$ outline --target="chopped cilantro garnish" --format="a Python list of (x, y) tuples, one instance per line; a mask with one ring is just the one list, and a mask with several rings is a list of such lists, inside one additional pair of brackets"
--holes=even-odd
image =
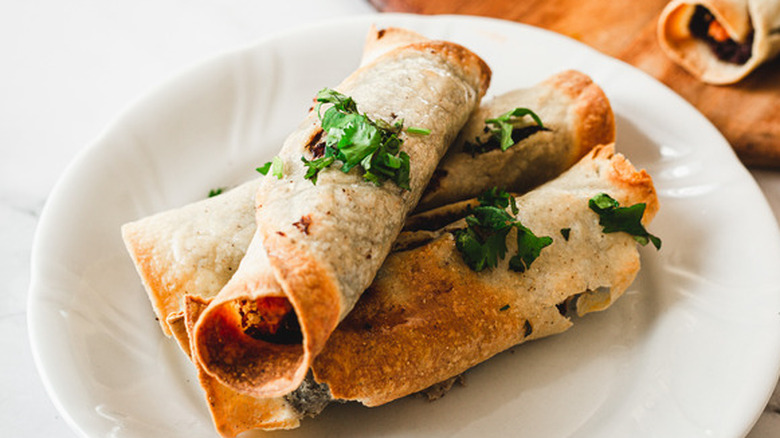
[(498, 266), (498, 261), (504, 258), (507, 251), (506, 238), (512, 228), (517, 228), (517, 238), (518, 252), (510, 259), (509, 264), (510, 269), (520, 272), (524, 272), (539, 255), (542, 249), (552, 243), (552, 239), (548, 237), (537, 237), (511, 214), (505, 210), (510, 207), (514, 215), (518, 211), (513, 197), (505, 191), (494, 188), (484, 193), (478, 198), (479, 206), (469, 209), (469, 214), (466, 218), (467, 228), (455, 232), (456, 247), (462, 253), (465, 263), (473, 270), (479, 272), (486, 268), (492, 268)]
[(511, 305), (507, 304), (503, 306), (498, 310), (501, 311), (505, 311), (509, 309)]
[(478, 203), (485, 205), (491, 205), (500, 207), (504, 209), (510, 207), (512, 213), (517, 215), (518, 210), (514, 196), (507, 192), (496, 187), (494, 187), (482, 193), (478, 198)]
[[(403, 127), (403, 121), (391, 125), (383, 120), (373, 121), (364, 114), (360, 114), (353, 99), (334, 90), (326, 88), (317, 93), (317, 110), (325, 136), (325, 147), (323, 156), (311, 161), (302, 156), (304, 164), (308, 167), (305, 177), (316, 184), (318, 173), (338, 161), (341, 165), (340, 170), (345, 173), (357, 166), (362, 167), (364, 179), (378, 185), (387, 180), (393, 181), (401, 188), (409, 190), (409, 155), (399, 150), (403, 141), (398, 137)], [(322, 113), (320, 111), (322, 104), (333, 104)]]
[(431, 132), (430, 129), (415, 127), (409, 127), (405, 130), (410, 134), (425, 135), (430, 135)]
[(570, 228), (562, 228), (560, 231), (561, 234), (567, 242), (569, 239), (569, 238), (571, 230)]
[(275, 156), (271, 161), (266, 163), (260, 167), (255, 170), (264, 175), (267, 175), (270, 170), (271, 175), (276, 177), (278, 179), (282, 179), (283, 175), (283, 162), (279, 156)]
[(225, 188), (220, 187), (219, 188), (213, 189), (210, 190), (208, 194), (208, 198), (211, 198), (219, 195), (223, 193), (224, 189)]
[(620, 207), (617, 201), (605, 193), (600, 193), (589, 200), (589, 207), (599, 215), (599, 224), (602, 225), (604, 233), (625, 232), (633, 236), (636, 241), (643, 246), (650, 242), (659, 250), (661, 247), (661, 239), (649, 233), (642, 224), (641, 221), (646, 207), (646, 203), (640, 203), (627, 207)]
[(515, 143), (512, 138), (512, 132), (514, 128), (513, 124), (523, 117), (527, 115), (531, 117), (539, 128), (544, 128), (543, 124), (538, 115), (528, 108), (522, 108), (518, 107), (501, 115), (496, 118), (486, 119), (485, 124), (494, 126), (491, 130), (493, 136), (497, 137), (502, 151), (505, 151)]
[(531, 266), (532, 262), (538, 258), (542, 249), (553, 242), (552, 238), (548, 236), (538, 237), (529, 229), (517, 222), (517, 232), (518, 254), (512, 257), (509, 261), (509, 268), (517, 272), (523, 272)]

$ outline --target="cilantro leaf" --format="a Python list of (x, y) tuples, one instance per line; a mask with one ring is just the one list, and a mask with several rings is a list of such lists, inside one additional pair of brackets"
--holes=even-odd
[(617, 201), (605, 193), (600, 193), (589, 200), (589, 208), (599, 215), (599, 223), (603, 228), (603, 233), (625, 232), (633, 236), (636, 241), (643, 246), (650, 242), (654, 245), (656, 249), (661, 249), (661, 239), (649, 233), (642, 224), (641, 222), (646, 206), (645, 202), (626, 207), (620, 207)]
[(256, 168), (256, 170), (263, 175), (268, 175), (270, 170), (271, 175), (278, 179), (282, 179), (283, 175), (283, 162), (280, 156), (276, 156), (269, 162), (267, 162), (260, 167)]
[(303, 178), (311, 180), (313, 184), (316, 184), (319, 171), (331, 165), (335, 161), (335, 157), (331, 156), (326, 156), (310, 161), (304, 157), (300, 157), (307, 168), (307, 172)]
[(283, 162), (280, 156), (275, 156), (272, 160), (272, 164), (270, 170), (271, 174), (278, 179), (282, 179), (283, 175)]
[(512, 214), (517, 214), (518, 210), (514, 196), (507, 192), (496, 187), (493, 187), (479, 195), (478, 200), (479, 203), (485, 205), (491, 205), (504, 208), (511, 207)]
[(211, 198), (219, 195), (223, 193), (224, 189), (223, 187), (219, 187), (215, 189), (211, 189), (208, 194), (208, 198)]
[[(362, 168), (364, 179), (378, 185), (387, 180), (391, 180), (404, 190), (409, 190), (410, 162), (408, 153), (399, 151), (402, 141), (398, 136), (402, 130), (403, 120), (392, 125), (382, 120), (374, 121), (364, 114), (360, 114), (353, 99), (334, 90), (326, 88), (317, 93), (317, 110), (325, 136), (325, 153), (323, 157), (310, 161), (302, 158), (308, 168), (305, 177), (316, 184), (318, 172), (336, 163), (340, 163), (340, 170), (346, 173), (358, 166)], [(322, 113), (321, 104), (333, 104)]]
[[(505, 257), (508, 250), (506, 240), (509, 233), (513, 228), (517, 229), (517, 254), (510, 258), (509, 268), (523, 273), (540, 254), (542, 249), (552, 243), (552, 237), (537, 237), (531, 230), (524, 226), (511, 214), (517, 214), (518, 210), (513, 197), (503, 190), (494, 188), (487, 191), (478, 197), (479, 206), (470, 208), (469, 214), (465, 219), (468, 228), (455, 231), (456, 248), (460, 251), (466, 264), (473, 270), (477, 272), (497, 266), (499, 261)], [(511, 208), (512, 213), (507, 212), (506, 208)]]
[(530, 229), (518, 223), (517, 226), (517, 238), (518, 254), (512, 257), (509, 262), (509, 268), (518, 272), (523, 272), (531, 266), (532, 262), (538, 258), (542, 249), (548, 246), (553, 242), (552, 238), (547, 236), (539, 237), (534, 234)]
[(495, 125), (492, 129), (493, 136), (498, 138), (500, 146), (503, 152), (515, 144), (512, 138), (512, 133), (514, 129), (514, 124), (520, 119), (526, 116), (530, 116), (539, 128), (544, 129), (544, 125), (538, 115), (528, 108), (517, 107), (495, 118), (485, 119), (485, 125)]
[(562, 228), (560, 231), (561, 235), (563, 236), (566, 241), (568, 241), (570, 236), (571, 228)]
[(430, 129), (415, 127), (408, 127), (406, 130), (407, 133), (421, 135), (430, 135), (431, 132)]
[(267, 175), (269, 171), (272, 164), (272, 162), (270, 161), (265, 163), (261, 166), (257, 168), (255, 170), (263, 175)]

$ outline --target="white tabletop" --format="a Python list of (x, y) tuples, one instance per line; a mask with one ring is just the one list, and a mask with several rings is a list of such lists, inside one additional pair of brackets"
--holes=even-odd
[[(244, 46), (267, 35), (325, 19), (375, 12), (366, 0), (289, 0), (284, 2), (263, 0), (173, 0), (100, 2), (95, 0), (4, 2), (0, 7), (0, 63), (0, 146), (3, 158), (0, 162), (0, 274), (4, 281), (0, 296), (0, 420), (3, 437), (70, 437), (75, 436), (49, 399), (35, 369), (27, 337), (26, 304), (29, 283), (31, 246), (40, 211), (64, 167), (87, 145), (92, 142), (122, 109), (166, 78), (207, 57), (229, 49)], [(780, 393), (778, 389), (748, 438), (780, 437)], [(768, 199), (776, 216), (780, 218), (780, 172), (753, 170), (753, 174)]]

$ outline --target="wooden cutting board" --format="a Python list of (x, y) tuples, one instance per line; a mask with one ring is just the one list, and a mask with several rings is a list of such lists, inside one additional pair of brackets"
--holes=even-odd
[(405, 12), (425, 14), (460, 14), (492, 17), (515, 21), (551, 30), (578, 40), (608, 55), (622, 60), (650, 74), (674, 90), (697, 108), (722, 132), (744, 164), (753, 167), (780, 169), (780, 57), (764, 65), (738, 84), (727, 86), (716, 86), (702, 83), (672, 62), (663, 53), (656, 39), (656, 27), (659, 15), (669, 0), (616, 1), (602, 0), (495, 0), (488, 1), (471, 0), (369, 0), (380, 12)]

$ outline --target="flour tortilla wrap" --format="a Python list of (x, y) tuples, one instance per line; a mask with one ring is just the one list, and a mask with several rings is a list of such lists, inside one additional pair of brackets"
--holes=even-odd
[(312, 111), (298, 129), (290, 135), (277, 156), (283, 163), (283, 178), (264, 178), (259, 189), (256, 204), (258, 229), (236, 273), (203, 313), (195, 327), (194, 354), (207, 372), (234, 389), (252, 396), (276, 396), (291, 392), (301, 383), (311, 363), (341, 319), (345, 316), (371, 281), (387, 255), (409, 212), (415, 205), (441, 157), (478, 104), (489, 82), (490, 71), (481, 59), (463, 47), (450, 42), (428, 41), (392, 49), (359, 69), (337, 87), (338, 91), (353, 98), (361, 112), (373, 119), (392, 123), (404, 119), (405, 125), (429, 129), (430, 135), (400, 134), (404, 141), (402, 148), (410, 157), (410, 190), (404, 190), (391, 181), (378, 186), (363, 179), (356, 169), (347, 174), (333, 167), (320, 172), (316, 185), (303, 177), (307, 170), (300, 158), (314, 159), (311, 151), (323, 135), (317, 111)]
[[(312, 366), (313, 373), (299, 389), (284, 397), (258, 399), (238, 394), (233, 398), (214, 385), (215, 379), (201, 373), (208, 398), (229, 406), (211, 406), (217, 428), (226, 437), (245, 430), (296, 427), (303, 417), (317, 415), (329, 401), (356, 400), (368, 406), (377, 406), (448, 380), (498, 353), (523, 342), (559, 333), (574, 325), (571, 317), (605, 309), (620, 297), (633, 280), (640, 266), (635, 240), (626, 233), (604, 234), (597, 215), (588, 206), (588, 200), (596, 194), (607, 193), (624, 205), (647, 204), (642, 224), (648, 224), (659, 208), (651, 178), (643, 171), (638, 171), (610, 145), (598, 147), (562, 176), (517, 199), (519, 219), (538, 235), (552, 235), (554, 240), (524, 274), (508, 270), (505, 262), (495, 268), (477, 273), (466, 267), (449, 231), (463, 226), (462, 221), (443, 228), (434, 239), (412, 250), (395, 252), (387, 258), (374, 281), (344, 321), (338, 327)], [(187, 318), (195, 318), (205, 304), (196, 302)], [(559, 234), (562, 228), (571, 229), (568, 241)], [(258, 407), (259, 413), (247, 408)]]
[[(780, 0), (676, 0), (669, 3), (662, 12), (658, 24), (658, 37), (660, 45), (671, 59), (702, 81), (714, 84), (729, 84), (739, 81), (763, 63), (777, 55), (780, 50)], [(692, 29), (703, 12), (704, 7), (714, 19), (715, 23), (710, 33), (718, 41), (723, 40), (726, 45), (744, 45), (749, 52), (735, 63), (719, 58), (712, 46)]]
[[(481, 107), (471, 118), (438, 166), (430, 183), (423, 195), (417, 209), (421, 211), (476, 196), (486, 187), (496, 187), (523, 192), (556, 176), (573, 165), (596, 145), (611, 143), (615, 137), (614, 117), (608, 100), (603, 91), (585, 74), (570, 70), (559, 73), (528, 89), (518, 89), (495, 97)], [(533, 110), (543, 122), (543, 128), (538, 127), (531, 117), (525, 117), (515, 124), (517, 144), (505, 151), (495, 148), (482, 152), (475, 152), (476, 140), (486, 141), (490, 134), (485, 132), (485, 120), (495, 118), (517, 106)], [(473, 165), (477, 159), (479, 166)], [(523, 158), (516, 161), (515, 156)]]
[[(574, 155), (585, 152), (596, 145), (614, 141), (614, 116), (604, 93), (584, 73), (565, 70), (532, 87), (514, 90), (484, 102), (472, 116), (455, 143), (482, 133), (485, 117), (504, 113), (518, 107), (528, 107), (541, 115), (544, 125), (551, 131), (539, 131), (525, 138), (504, 152), (495, 151), (479, 154), (459, 154), (448, 161), (449, 152), (434, 173), (435, 180), (446, 164), (446, 178), (431, 181), (423, 196), (428, 201), (425, 214), (419, 213), (408, 219), (405, 227), (414, 230), (420, 229), (419, 221), (429, 224), (434, 220), (442, 226), (459, 218), (468, 202), (456, 203), (494, 186), (504, 187), (512, 192), (521, 193), (556, 176), (568, 167), (562, 167)], [(123, 236), (165, 334), (183, 333), (182, 307), (185, 294), (206, 298), (214, 297), (234, 274), (256, 230), (254, 200), (261, 179), (257, 178), (215, 197), (140, 219), (122, 226)], [(387, 29), (382, 40), (395, 38), (396, 29)], [(488, 178), (474, 176), (485, 175), (480, 169), (502, 169), (491, 173)], [(548, 110), (541, 104), (557, 106), (554, 110)], [(543, 140), (555, 141), (555, 145), (547, 145)], [(447, 204), (439, 208), (429, 208), (440, 203)], [(513, 169), (525, 169), (517, 174)], [(169, 320), (173, 320), (179, 327), (173, 326)], [(462, 134), (468, 130), (474, 134)]]
[[(610, 146), (598, 147), (561, 176), (517, 199), (518, 219), (538, 236), (551, 236), (553, 241), (523, 274), (507, 269), (508, 256), (498, 267), (475, 273), (465, 264), (450, 232), (444, 232), (430, 243), (411, 250), (392, 254), (356, 307), (334, 333), (312, 367), (315, 381), (326, 384), (334, 399), (359, 401), (368, 406), (376, 406), (424, 389), (454, 376), (506, 349), (525, 341), (561, 332), (573, 324), (563, 309), (576, 299), (579, 313), (601, 310), (618, 298), (632, 282), (640, 267), (636, 241), (627, 233), (603, 233), (598, 216), (588, 207), (588, 200), (599, 193), (607, 193), (625, 206), (643, 203), (647, 205), (643, 222), (649, 223), (659, 206), (650, 175), (637, 170)], [(564, 227), (571, 230), (567, 241), (559, 233)], [(515, 240), (510, 233), (508, 252), (513, 253)]]

